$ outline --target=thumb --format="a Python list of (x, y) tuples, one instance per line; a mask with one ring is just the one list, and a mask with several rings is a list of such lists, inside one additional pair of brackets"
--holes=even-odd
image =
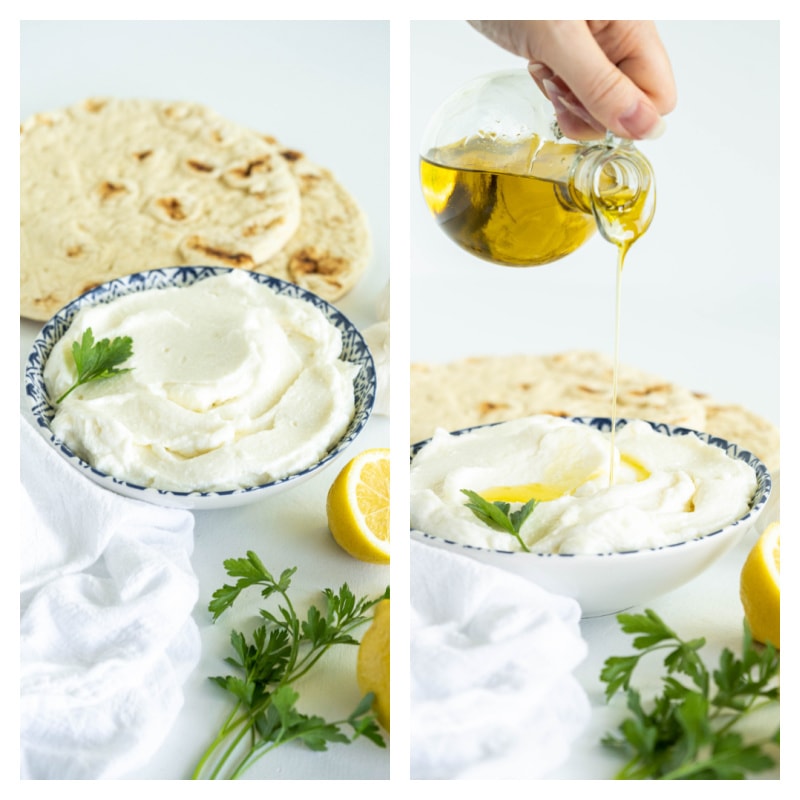
[(577, 21), (573, 24), (558, 27), (538, 42), (535, 61), (545, 63), (560, 80), (550, 83), (549, 87), (566, 85), (574, 97), (566, 96), (568, 106), (576, 100), (601, 127), (623, 137), (635, 139), (654, 138), (662, 132), (664, 124), (659, 111), (645, 92), (641, 89), (608, 58), (584, 22)]

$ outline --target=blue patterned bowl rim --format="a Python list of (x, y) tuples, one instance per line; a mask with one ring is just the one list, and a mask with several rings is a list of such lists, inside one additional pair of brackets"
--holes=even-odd
[[(757, 486), (747, 513), (738, 519), (720, 529), (686, 541), (642, 549), (594, 554), (531, 553), (480, 547), (461, 543), (415, 529), (415, 533), (429, 540), (468, 550), (514, 556), (568, 559), (620, 558), (685, 547), (701, 546), (703, 542), (748, 524), (760, 514), (769, 499), (772, 487), (771, 476), (765, 464), (749, 451), (720, 437), (689, 428), (641, 419), (656, 432), (669, 436), (695, 435), (703, 441), (725, 451), (729, 457), (745, 462), (753, 468), (756, 474)], [(589, 417), (578, 416), (565, 418), (573, 422), (586, 425), (602, 432), (611, 433), (613, 422), (609, 417)], [(504, 424), (497, 422), (483, 425), (478, 425), (451, 432), (455, 437), (479, 429)], [(410, 451), (411, 459), (430, 442), (430, 438), (412, 445)], [(616, 422), (616, 430), (620, 430), (632, 420), (619, 418)]]
[(372, 412), (377, 388), (374, 361), (367, 345), (361, 334), (345, 315), (319, 296), (292, 283), (268, 275), (242, 270), (253, 280), (268, 287), (280, 295), (300, 299), (312, 304), (340, 331), (342, 338), (342, 358), (361, 367), (354, 381), (355, 414), (343, 436), (321, 460), (303, 470), (271, 482), (250, 487), (213, 492), (180, 492), (142, 486), (115, 478), (97, 469), (79, 457), (50, 430), (55, 411), (47, 392), (43, 377), (44, 366), (56, 342), (64, 335), (78, 311), (85, 306), (107, 303), (118, 297), (136, 292), (186, 286), (216, 275), (232, 272), (231, 268), (204, 266), (183, 266), (148, 270), (115, 279), (91, 289), (62, 308), (44, 325), (33, 345), (25, 367), (25, 389), (35, 422), (56, 449), (74, 465), (114, 484), (147, 493), (154, 492), (165, 498), (218, 498), (245, 495), (279, 486), (305, 477), (326, 465), (351, 444), (364, 428)]

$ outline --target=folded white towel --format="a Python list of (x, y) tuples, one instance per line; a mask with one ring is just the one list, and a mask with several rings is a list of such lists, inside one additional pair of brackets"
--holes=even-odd
[(159, 748), (183, 703), (183, 682), (199, 660), (200, 639), (191, 614), (198, 597), (198, 583), (190, 565), (194, 522), (191, 512), (161, 508), (116, 495), (94, 484), (63, 460), (25, 420), (21, 418), (21, 668), (21, 777), (60, 779), (116, 778), (144, 763)]
[(589, 699), (572, 674), (572, 669), (586, 657), (587, 647), (579, 632), (580, 607), (574, 600), (550, 594), (525, 579), (467, 557), (411, 541), (411, 777), (418, 779), (475, 778), (540, 778), (567, 758), (571, 743), (589, 722)]

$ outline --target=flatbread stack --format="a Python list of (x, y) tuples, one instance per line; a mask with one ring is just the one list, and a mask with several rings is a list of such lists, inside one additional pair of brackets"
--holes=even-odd
[(365, 269), (372, 249), (365, 215), (331, 173), (273, 139), (234, 123), (196, 103), (127, 99), (91, 99), (59, 112), (35, 115), (21, 125), (21, 316), (44, 321), (73, 298), (109, 279), (152, 268), (195, 264), (244, 268), (290, 280), (333, 302), (353, 287)]
[[(411, 364), (411, 443), (425, 440), (439, 427), (452, 431), (476, 425), (503, 421), (538, 413), (546, 413), (561, 416), (609, 416), (613, 368), (611, 360), (602, 354), (588, 351), (572, 351), (550, 355), (492, 356), (470, 358), (446, 364)], [(617, 414), (622, 418), (639, 418), (687, 427), (716, 435), (749, 449), (773, 471), (779, 468), (779, 432), (772, 424), (740, 406), (723, 403), (627, 365), (620, 365)]]
[(299, 225), (287, 244), (255, 270), (294, 282), (327, 299), (338, 299), (355, 284), (365, 268), (371, 248), (369, 230), (365, 214), (345, 188), (337, 181), (330, 171), (312, 162), (301, 152), (281, 147), (274, 138), (266, 137), (267, 142), (277, 145), (282, 156), (288, 164), (300, 192), (301, 212)]

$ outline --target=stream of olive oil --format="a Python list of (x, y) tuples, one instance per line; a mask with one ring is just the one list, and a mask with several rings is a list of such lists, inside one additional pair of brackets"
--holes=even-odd
[(648, 201), (647, 195), (641, 192), (631, 203), (631, 198), (624, 188), (611, 200), (605, 198), (601, 207), (595, 206), (595, 214), (600, 217), (599, 224), (605, 228), (605, 238), (616, 245), (617, 253), (614, 331), (613, 370), (611, 400), (611, 443), (609, 465), (609, 485), (613, 485), (615, 480), (614, 454), (616, 433), (621, 331), (622, 278), (626, 256), (632, 244), (640, 238), (649, 224), (649, 219), (642, 220), (642, 209)]
[[(425, 201), (444, 232), (464, 249), (481, 258), (506, 266), (533, 266), (550, 263), (576, 250), (601, 226), (605, 238), (617, 247), (617, 260), (613, 369), (611, 401), (611, 451), (608, 484), (614, 484), (614, 456), (617, 410), (622, 284), (622, 274), (626, 255), (630, 247), (646, 230), (650, 218), (643, 220), (642, 213), (648, 199), (647, 193), (632, 194), (626, 186), (618, 187), (610, 175), (608, 183), (617, 187), (595, 202), (595, 217), (578, 209), (570, 202), (564, 165), (575, 156), (578, 145), (544, 142), (534, 137), (528, 141), (507, 145), (494, 141), (474, 143), (459, 142), (435, 150), (420, 159), (420, 178)], [(503, 487), (501, 494), (507, 495), (510, 487)], [(545, 496), (552, 490), (539, 487)]]
[(611, 441), (609, 471), (609, 486), (614, 485), (615, 475), (615, 461), (614, 457), (617, 416), (618, 381), (620, 341), (620, 329), (622, 288), (622, 275), (625, 257), (628, 247), (618, 244), (617, 261), (615, 309), (614, 343), (611, 411)]

